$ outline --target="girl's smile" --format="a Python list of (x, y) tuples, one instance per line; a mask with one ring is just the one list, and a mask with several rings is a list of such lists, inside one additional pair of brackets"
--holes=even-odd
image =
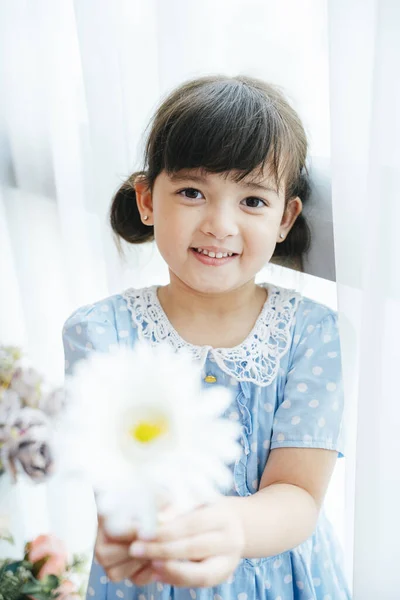
[(197, 260), (206, 265), (213, 266), (222, 266), (230, 262), (240, 255), (231, 251), (225, 248), (221, 248), (213, 246), (202, 246), (204, 247), (192, 248), (190, 250), (193, 254)]

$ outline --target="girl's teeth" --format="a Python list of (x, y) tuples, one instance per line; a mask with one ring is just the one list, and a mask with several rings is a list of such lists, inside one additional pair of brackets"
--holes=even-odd
[(219, 259), (223, 258), (230, 257), (234, 254), (232, 253), (227, 253), (217, 252), (217, 253), (203, 249), (199, 248), (197, 250), (198, 253), (203, 254), (210, 257), (211, 258), (215, 258)]

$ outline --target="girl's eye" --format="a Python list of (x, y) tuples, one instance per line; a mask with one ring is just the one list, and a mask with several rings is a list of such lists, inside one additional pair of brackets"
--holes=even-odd
[(200, 199), (203, 197), (201, 192), (198, 190), (194, 188), (185, 188), (182, 190), (180, 190), (179, 194), (186, 198), (191, 199)]
[(241, 202), (244, 203), (246, 207), (251, 208), (260, 208), (264, 206), (268, 206), (266, 202), (260, 198), (254, 197), (248, 197)]

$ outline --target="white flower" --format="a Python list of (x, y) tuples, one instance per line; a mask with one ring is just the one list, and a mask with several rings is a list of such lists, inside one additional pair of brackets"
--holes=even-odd
[(231, 471), (227, 466), (238, 458), (240, 450), (236, 440), (240, 427), (227, 419), (218, 418), (230, 405), (233, 396), (224, 388), (202, 389), (200, 366), (182, 353), (176, 354), (168, 347), (161, 345), (155, 347), (139, 342), (134, 349), (121, 348), (111, 354), (95, 354), (79, 364), (68, 387), (72, 403), (68, 418), (72, 438), (70, 447), (65, 450), (73, 462), (88, 474), (96, 490), (99, 512), (109, 518), (108, 525), (114, 530), (127, 528), (134, 519), (140, 519), (142, 528), (154, 530), (157, 501), (164, 496), (180, 511), (188, 510), (215, 497), (218, 488), (227, 489), (231, 486)]

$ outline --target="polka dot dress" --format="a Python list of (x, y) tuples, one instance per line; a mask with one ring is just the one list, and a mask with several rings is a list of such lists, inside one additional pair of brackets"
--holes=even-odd
[[(341, 425), (343, 406), (340, 351), (336, 314), (326, 307), (282, 288), (268, 286), (268, 299), (254, 329), (242, 345), (225, 354), (207, 347), (199, 348), (185, 344), (169, 322), (158, 301), (155, 287), (132, 291), (132, 303), (128, 294), (116, 295), (76, 311), (66, 322), (63, 332), (66, 374), (71, 373), (74, 363), (95, 351), (106, 352), (122, 344), (132, 346), (139, 337), (151, 339), (152, 343), (157, 343), (155, 332), (161, 332), (178, 346), (191, 350), (202, 362), (203, 386), (222, 385), (231, 388), (233, 400), (225, 416), (242, 424), (241, 440), (242, 454), (233, 467), (234, 486), (229, 494), (245, 497), (256, 492), (271, 449), (284, 447), (321, 448), (337, 451), (342, 457)], [(350, 598), (341, 563), (341, 554), (330, 524), (322, 511), (314, 534), (298, 547), (280, 555), (261, 559), (243, 558), (230, 580), (213, 588), (176, 588), (157, 582), (140, 588), (127, 579), (117, 583), (110, 582), (99, 564), (93, 560), (86, 598), (105, 600), (251, 600), (345, 600)]]

